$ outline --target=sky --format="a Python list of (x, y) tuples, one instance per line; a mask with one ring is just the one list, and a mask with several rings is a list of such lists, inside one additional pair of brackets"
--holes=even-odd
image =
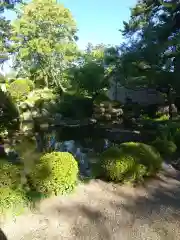
[[(62, 3), (65, 7), (69, 8), (77, 24), (79, 30), (77, 36), (78, 34), (79, 39), (77, 43), (80, 48), (83, 49), (86, 47), (89, 42), (94, 45), (102, 43), (104, 44), (119, 45), (123, 40), (121, 33), (119, 30), (123, 28), (123, 21), (127, 21), (130, 17), (130, 8), (136, 5), (137, 0), (87, 0), (59, 0), (58, 2)], [(6, 12), (5, 16), (10, 20), (12, 20), (15, 18), (15, 14), (11, 12)], [(7, 72), (8, 68), (8, 64), (6, 64), (5, 69)]]
[(97, 44), (101, 43), (108, 44), (118, 44), (118, 45), (122, 42), (122, 38), (121, 34), (118, 30), (123, 28), (123, 21), (128, 21), (130, 14), (130, 7), (132, 7), (136, 4), (137, 0), (89, 0), (63, 0), (62, 2), (65, 6), (70, 9), (77, 23), (79, 31), (78, 35), (79, 37), (79, 41), (78, 45), (83, 49), (89, 41), (93, 44)]

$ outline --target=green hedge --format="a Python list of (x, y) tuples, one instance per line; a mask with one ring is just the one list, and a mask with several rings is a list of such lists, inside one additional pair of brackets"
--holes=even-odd
[(172, 157), (175, 152), (176, 152), (177, 148), (176, 144), (172, 141), (167, 141), (169, 140), (157, 138), (156, 140), (152, 142), (152, 146), (154, 146), (160, 153), (163, 157)]
[(137, 143), (132, 142), (126, 143), (121, 144), (119, 148), (115, 147), (108, 148), (104, 153), (102, 153), (100, 162), (101, 162), (102, 171), (105, 177), (110, 180), (117, 182), (121, 181), (122, 182), (128, 181), (133, 182), (138, 182), (142, 181), (144, 176), (150, 176), (156, 174), (159, 170), (161, 168), (162, 160), (159, 153), (152, 147), (148, 145), (141, 143)]
[(30, 177), (33, 184), (38, 192), (43, 194), (47, 196), (48, 195), (54, 195), (67, 193), (71, 191), (75, 186), (77, 182), (78, 170), (78, 165), (76, 161), (73, 156), (69, 153), (59, 152), (51, 152), (53, 153), (48, 153), (41, 157), (40, 162), (36, 165), (34, 170), (30, 173)]

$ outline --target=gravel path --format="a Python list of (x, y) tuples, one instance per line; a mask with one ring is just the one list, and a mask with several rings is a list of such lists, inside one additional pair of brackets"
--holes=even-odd
[(59, 197), (43, 200), (39, 205), (36, 211), (25, 214), (16, 218), (15, 222), (6, 222), (1, 228), (9, 240), (58, 240), (62, 239), (75, 240), (133, 240), (176, 240), (180, 239), (180, 176), (176, 171), (172, 170), (171, 172), (161, 174), (159, 178), (148, 182), (146, 186), (135, 188), (128, 186), (123, 186), (115, 185), (97, 180), (93, 180), (89, 183), (80, 185), (75, 193), (68, 197)]

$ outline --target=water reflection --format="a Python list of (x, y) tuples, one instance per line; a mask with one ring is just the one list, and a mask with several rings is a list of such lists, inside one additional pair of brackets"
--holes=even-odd
[[(56, 151), (61, 152), (67, 152), (71, 153), (78, 162), (81, 175), (90, 176), (90, 162), (92, 158), (106, 149), (111, 145), (111, 142), (107, 139), (95, 139), (97, 140), (90, 138), (86, 139), (76, 140), (61, 141), (58, 136), (58, 135), (54, 130), (52, 133), (42, 134), (44, 135), (38, 134), (35, 136), (36, 146), (36, 150), (39, 152), (44, 152), (44, 153)], [(6, 147), (4, 150), (4, 146), (2, 144), (1, 148), (3, 148), (3, 152), (5, 150), (5, 153), (8, 160), (14, 164), (21, 164), (21, 160), (19, 154), (18, 156), (18, 152), (21, 156), (21, 154), (18, 149), (16, 152), (13, 146)], [(26, 140), (23, 138), (22, 143)], [(27, 146), (29, 146), (29, 142), (27, 142)], [(23, 147), (23, 151), (27, 151), (24, 149)]]
[[(87, 139), (87, 141), (83, 140), (82, 142), (73, 140), (65, 141), (58, 141), (58, 140), (55, 133), (53, 132), (52, 134), (47, 136), (47, 145), (46, 147), (48, 152), (55, 151), (64, 152), (68, 152), (72, 154), (78, 162), (81, 175), (88, 176), (90, 176), (91, 173), (90, 168), (89, 157), (89, 153), (91, 153), (95, 151), (93, 148), (92, 144), (93, 140)], [(110, 143), (108, 139), (101, 139), (101, 151), (102, 151), (109, 147), (111, 143)]]

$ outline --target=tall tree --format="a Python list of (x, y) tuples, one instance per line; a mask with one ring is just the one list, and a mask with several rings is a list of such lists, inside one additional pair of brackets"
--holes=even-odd
[(39, 86), (43, 85), (50, 86), (59, 85), (62, 89), (62, 81), (63, 73), (69, 64), (73, 61), (77, 50), (75, 40), (77, 39), (76, 34), (77, 30), (75, 22), (69, 10), (62, 5), (57, 3), (55, 0), (33, 0), (33, 1), (22, 7), (17, 19), (13, 24), (13, 35), (11, 39), (13, 42), (12, 50), (15, 55), (15, 68), (25, 75), (31, 78)]
[[(136, 5), (131, 11), (131, 18), (129, 22), (124, 24), (124, 29), (123, 33), (125, 37), (129, 40), (128, 45), (126, 45), (125, 54), (127, 60), (131, 58), (132, 61), (131, 68), (135, 70), (134, 72), (137, 73), (137, 70), (141, 72), (141, 75), (145, 75), (152, 84), (154, 78), (156, 83), (158, 79), (160, 83), (166, 85), (171, 78), (171, 85), (177, 85), (177, 77), (174, 70), (174, 73), (172, 68), (178, 68), (174, 64), (180, 61), (178, 61), (180, 53), (179, 49), (180, 43), (180, 25), (178, 20), (180, 16), (180, 1), (162, 1), (158, 0), (154, 1), (150, 0), (151, 1), (140, 0)], [(127, 64), (127, 61), (124, 63)]]
[(169, 102), (171, 107), (171, 91), (172, 87), (178, 92), (180, 92), (179, 78), (180, 74), (178, 70), (180, 66), (180, 23), (180, 1), (168, 1), (152, 0), (148, 1), (144, 0), (139, 0), (135, 7), (131, 9), (131, 17), (129, 22), (124, 22), (124, 27), (123, 34), (129, 42), (122, 47), (123, 56), (122, 61), (123, 68), (127, 74), (126, 77), (127, 81), (134, 82), (134, 84), (153, 85), (161, 88), (165, 88), (169, 98)]

